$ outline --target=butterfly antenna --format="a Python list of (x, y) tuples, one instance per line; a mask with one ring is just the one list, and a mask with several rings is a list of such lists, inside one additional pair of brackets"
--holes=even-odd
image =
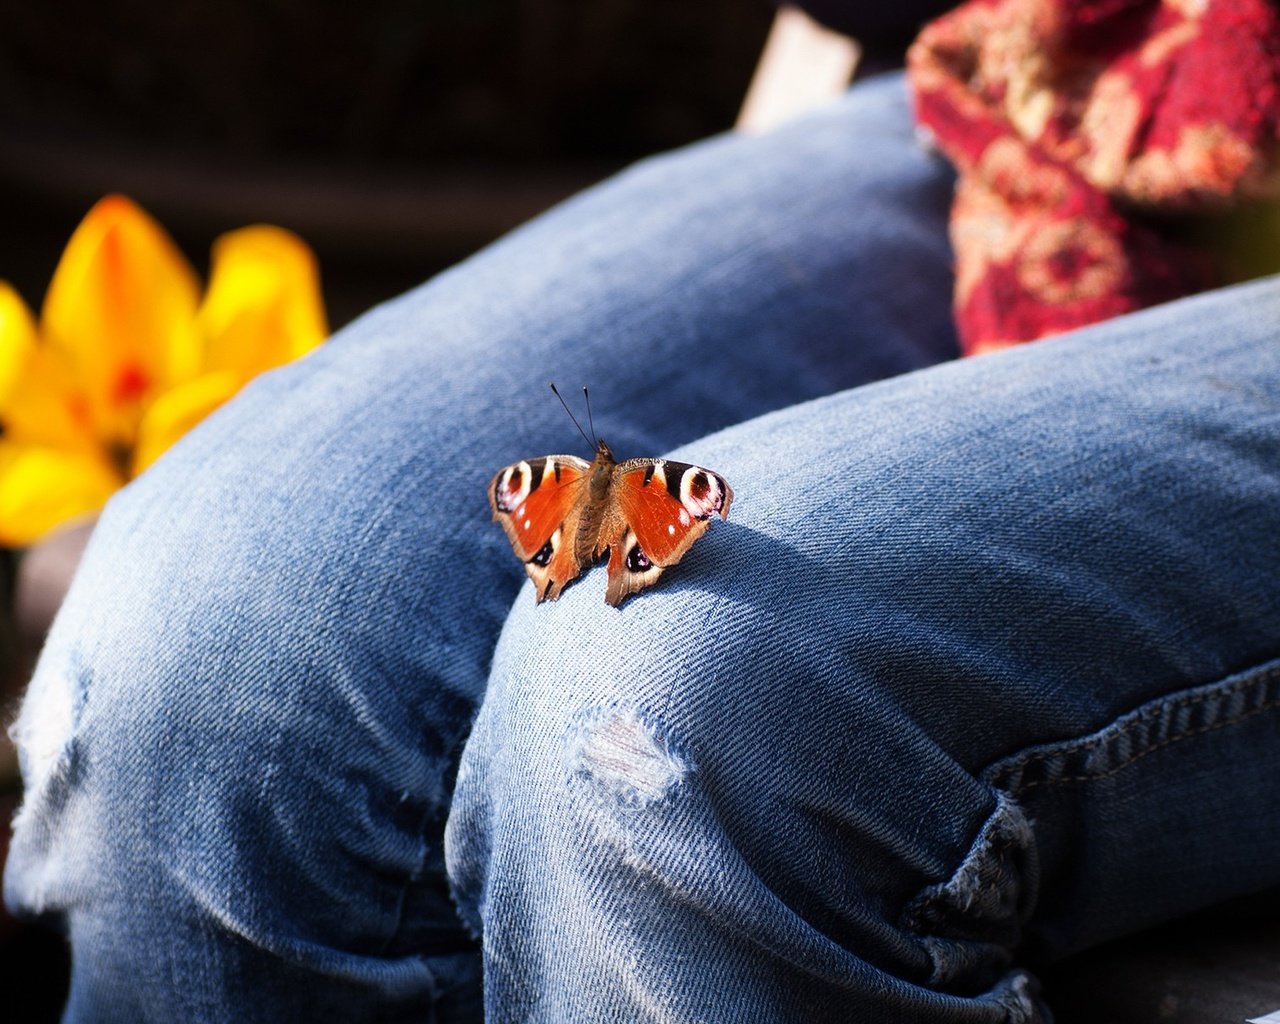
[(584, 439), (594, 450), (595, 444), (587, 435), (561, 395), (553, 381), (549, 386)]
[(582, 389), (588, 415), (589, 423), (589, 427), (593, 440), (593, 446), (594, 448), (599, 442), (594, 440), (596, 438), (588, 389), (585, 384)]

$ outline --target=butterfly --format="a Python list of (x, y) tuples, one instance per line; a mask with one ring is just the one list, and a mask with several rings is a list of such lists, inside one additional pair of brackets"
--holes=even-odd
[(572, 580), (608, 553), (608, 578), (605, 601), (616, 607), (629, 595), (653, 584), (665, 569), (677, 564), (697, 539), (707, 531), (714, 513), (726, 520), (734, 493), (723, 477), (713, 471), (686, 463), (654, 458), (639, 458), (618, 462), (604, 439), (599, 439), (592, 462), (570, 455), (551, 455), (519, 461), (499, 471), (489, 483), (488, 495), (494, 519), (500, 523), (535, 587), (535, 601), (555, 600)]

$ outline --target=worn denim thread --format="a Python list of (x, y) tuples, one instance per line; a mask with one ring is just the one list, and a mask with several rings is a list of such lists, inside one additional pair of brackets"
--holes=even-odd
[[(587, 709), (577, 715), (566, 733), (566, 757), (571, 776), (590, 782), (598, 799), (633, 808), (647, 807), (664, 802), (691, 772), (690, 762), (675, 747), (651, 714), (633, 704), (619, 702)], [(629, 774), (623, 764), (605, 764), (601, 756), (610, 753), (621, 759), (637, 754), (651, 762), (647, 767), (663, 777), (643, 778), (647, 765), (634, 764), (635, 771)], [(609, 728), (624, 730), (619, 736), (602, 735)], [(606, 749), (612, 743), (614, 750)]]
[[(982, 942), (962, 930), (948, 935), (947, 920), (958, 926), (957, 914), (967, 916), (971, 909), (972, 895), (980, 885), (978, 873), (984, 870), (992, 874), (991, 883), (1003, 888), (1009, 885), (1026, 886), (1032, 898), (1016, 897), (1007, 924), (1017, 930), (1033, 909), (1036, 884), (1033, 841), (1027, 843), (1032, 878), (1000, 873), (1010, 837), (1005, 834), (1010, 815), (1020, 815), (1018, 796), (1040, 786), (1055, 783), (1077, 783), (1106, 778), (1125, 770), (1143, 757), (1183, 740), (1233, 725), (1280, 707), (1280, 694), (1218, 720), (1181, 731), (1137, 752), (1103, 771), (1019, 782), (1012, 778), (1034, 764), (1049, 765), (1056, 759), (1066, 760), (1139, 735), (1146, 725), (1189, 708), (1225, 703), (1237, 695), (1267, 694), (1272, 686), (1280, 682), (1280, 667), (1268, 665), (1226, 685), (1209, 683), (1210, 689), (1155, 701), (1130, 713), (1130, 718), (1117, 733), (1111, 725), (1098, 734), (1073, 744), (1062, 744), (1052, 751), (1030, 750), (1005, 763), (994, 765), (981, 775), (995, 787), (997, 805), (955, 871), (947, 879), (925, 888), (904, 908), (902, 921), (934, 964), (929, 985), (942, 986), (962, 971), (974, 968), (975, 960), (987, 959), (997, 950), (1004, 950), (1011, 962), (1013, 942)], [(1026, 1020), (1010, 1007), (1008, 1021)], [(971, 926), (984, 923), (975, 919)]]

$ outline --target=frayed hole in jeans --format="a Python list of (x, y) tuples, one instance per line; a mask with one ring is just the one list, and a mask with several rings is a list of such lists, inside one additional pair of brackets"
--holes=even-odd
[(570, 761), (575, 770), (624, 802), (643, 805), (659, 800), (679, 784), (688, 772), (688, 765), (636, 708), (613, 708), (592, 713), (579, 722), (570, 737)]
[(74, 738), (86, 697), (87, 675), (76, 663), (44, 667), (32, 681), (18, 718), (10, 728), (10, 735), (22, 758), (25, 786), (29, 792), (40, 789), (56, 778), (69, 772)]

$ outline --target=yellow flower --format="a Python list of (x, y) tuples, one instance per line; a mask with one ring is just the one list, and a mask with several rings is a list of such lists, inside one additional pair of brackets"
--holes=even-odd
[(127, 198), (109, 195), (94, 206), (70, 238), (46, 294), (39, 325), (12, 286), (0, 280), (0, 546), (28, 545), (62, 522), (99, 509), (113, 492), (152, 463), (171, 444), (258, 373), (301, 356), (318, 345), (328, 332), (315, 259), (308, 247), (292, 233), (270, 226), (252, 226), (223, 235), (213, 244), (210, 283), (202, 298), (197, 275), (161, 226)]

